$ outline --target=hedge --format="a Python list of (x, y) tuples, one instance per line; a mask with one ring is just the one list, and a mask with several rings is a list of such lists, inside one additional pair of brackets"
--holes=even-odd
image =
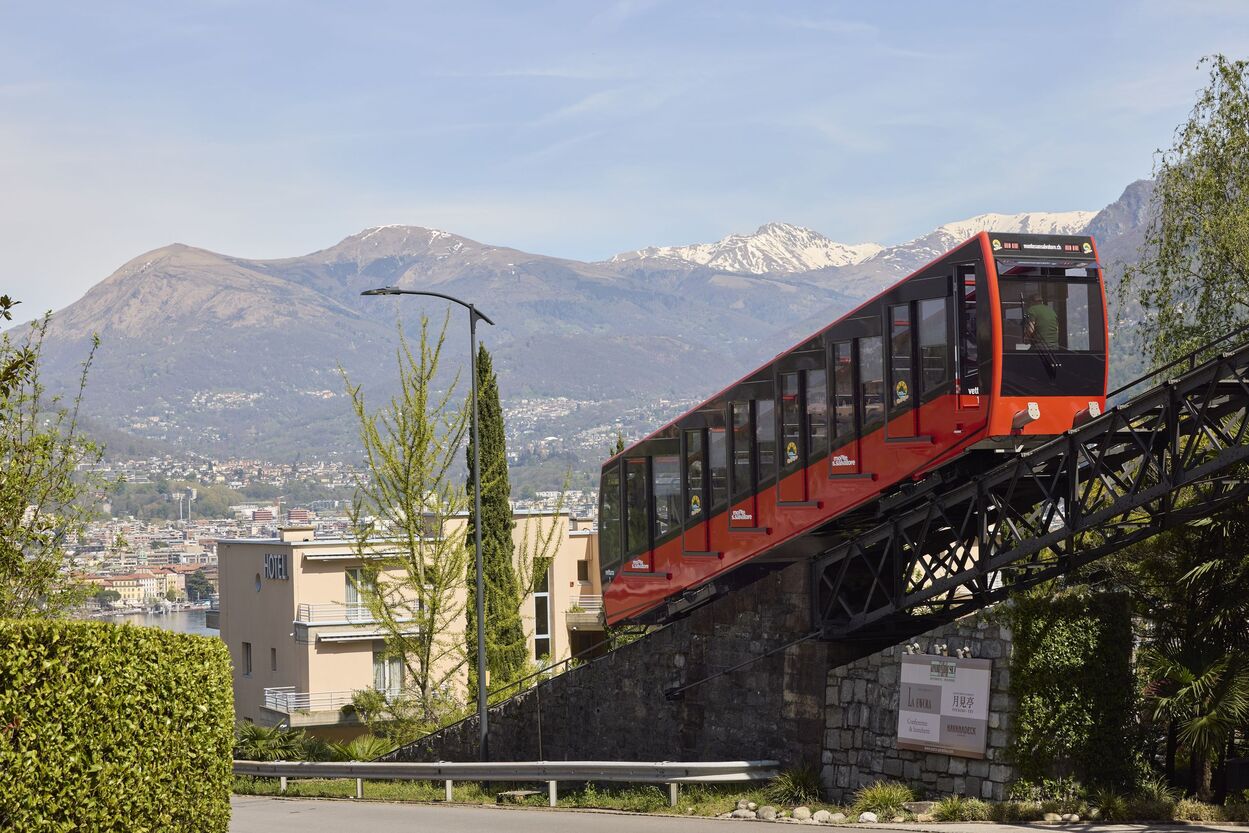
[(1124, 789), (1133, 783), (1137, 758), (1134, 727), (1136, 712), (1136, 687), (1131, 663), (1133, 643), (1129, 601), (1125, 595), (1113, 593), (1046, 595), (1037, 593), (1016, 598), (1007, 616), (1014, 633), (1010, 683), (1017, 701), (1011, 756), (1025, 781), (1038, 782), (1046, 778), (1074, 777), (1085, 785)]
[(228, 829), (234, 715), (228, 650), (218, 639), (173, 633), (152, 628), (91, 622), (26, 620), (0, 622), (0, 830), (43, 831), (187, 831), (223, 833)]

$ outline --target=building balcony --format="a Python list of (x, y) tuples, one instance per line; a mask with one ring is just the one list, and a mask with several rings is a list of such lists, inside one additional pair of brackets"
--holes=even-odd
[[(297, 606), (296, 617), (293, 623), (296, 642), (305, 644), (313, 642), (355, 642), (370, 641), (385, 638), (387, 631), (364, 604), (323, 603), (302, 603)], [(412, 622), (415, 617), (397, 612), (395, 622)]]
[(572, 631), (604, 631), (603, 608), (602, 597), (597, 595), (583, 595), (575, 601), (566, 614), (567, 628)]
[(377, 621), (366, 605), (362, 604), (320, 603), (300, 603), (297, 608), (296, 623), (307, 625), (324, 625), (367, 624)]
[(316, 726), (357, 725), (359, 721), (354, 709), (350, 708), (354, 691), (298, 692), (293, 686), (285, 687), (265, 688), (262, 709), (272, 714), (274, 725), (284, 724), (291, 728)]

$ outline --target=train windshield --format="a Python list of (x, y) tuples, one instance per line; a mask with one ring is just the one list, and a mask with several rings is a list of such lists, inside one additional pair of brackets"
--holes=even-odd
[(1106, 351), (1104, 311), (1097, 267), (1090, 263), (1056, 262), (1051, 263), (998, 261), (998, 285), (1001, 309), (1003, 362), (1002, 393), (1006, 395), (1104, 395)]
[(1004, 353), (1101, 353), (1105, 352), (1103, 311), (1096, 269), (1085, 266), (1043, 265), (999, 262), (999, 290), (1003, 327), (1002, 340)]

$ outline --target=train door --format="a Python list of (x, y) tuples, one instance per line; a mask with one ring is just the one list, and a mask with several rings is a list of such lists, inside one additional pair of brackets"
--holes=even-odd
[[(921, 299), (914, 304), (916, 315), (915, 335), (917, 363), (915, 376), (920, 406), (950, 394), (953, 377), (952, 362), (955, 323), (951, 314), (952, 305), (949, 297)], [(917, 431), (921, 434), (931, 434), (936, 430), (940, 430), (940, 419), (947, 409), (939, 408), (934, 414), (926, 415), (922, 408), (917, 411)]]
[[(777, 392), (778, 424), (778, 460), (777, 497), (780, 504), (805, 504), (808, 499), (807, 467), (816, 459), (816, 455), (827, 451), (826, 442), (820, 443), (826, 436), (826, 407), (827, 387), (824, 377), (824, 356), (823, 351), (791, 354), (778, 365), (778, 372), (774, 385)], [(811, 428), (814, 419), (818, 433), (813, 435)], [(818, 450), (813, 448), (813, 441), (822, 445)]]
[(887, 306), (888, 360), (889, 371), (884, 393), (887, 400), (887, 438), (914, 438), (917, 432), (916, 405), (918, 398), (918, 388), (914, 375), (915, 362), (914, 355), (914, 302)]
[(626, 557), (623, 570), (633, 572), (651, 572), (653, 568), (653, 555), (651, 549), (651, 529), (648, 509), (651, 503), (650, 488), (650, 460), (646, 457), (624, 459), (624, 521)]
[(729, 470), (730, 502), (729, 529), (757, 529), (757, 472), (755, 446), (755, 400), (738, 400), (729, 402), (728, 434), (730, 463)]
[(830, 357), (828, 378), (829, 426), (829, 468), (830, 476), (856, 475), (860, 473), (858, 410), (856, 404), (858, 397), (858, 362), (856, 356), (855, 341), (839, 341), (831, 344), (829, 350)]
[(961, 264), (954, 267), (954, 295), (956, 303), (957, 333), (955, 344), (955, 386), (958, 410), (975, 410), (980, 408), (982, 395), (978, 336), (982, 312), (979, 307), (978, 281), (975, 264)]
[(687, 554), (706, 554), (709, 549), (709, 525), (707, 521), (711, 507), (710, 468), (708, 462), (708, 428), (702, 427), (682, 430), (681, 451), (683, 463), (683, 476), (682, 499), (684, 517), (683, 552)]

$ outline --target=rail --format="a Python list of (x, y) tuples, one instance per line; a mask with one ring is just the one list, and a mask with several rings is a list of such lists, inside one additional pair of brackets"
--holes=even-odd
[(233, 762), (234, 775), (279, 778), (284, 793), (288, 778), (357, 779), (357, 798), (363, 797), (363, 780), (403, 780), (444, 781), (446, 801), (451, 801), (454, 781), (495, 782), (547, 782), (549, 806), (557, 804), (559, 781), (668, 784), (670, 805), (676, 806), (679, 785), (693, 783), (729, 783), (771, 780), (779, 775), (779, 761), (659, 762), (581, 761), (533, 762), (447, 762), (425, 763), (395, 762), (266, 762), (237, 760)]
[(376, 620), (367, 605), (358, 603), (352, 604), (330, 603), (302, 603), (297, 606), (297, 621), (304, 624), (355, 623), (370, 623)]
[(1195, 370), (1197, 366), (1207, 360), (1211, 351), (1216, 347), (1237, 337), (1249, 334), (1249, 323), (1222, 335), (1183, 356), (1156, 368), (1150, 370), (1138, 377), (1110, 391), (1107, 395), (1108, 400), (1113, 399), (1143, 383), (1174, 369), (1183, 366), (1185, 373)]

